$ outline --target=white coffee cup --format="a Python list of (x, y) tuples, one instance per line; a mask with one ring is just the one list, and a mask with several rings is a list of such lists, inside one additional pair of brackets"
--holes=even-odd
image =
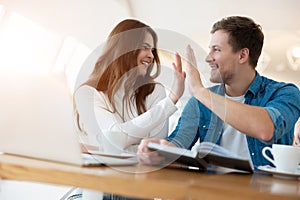
[(99, 133), (98, 138), (100, 145), (99, 149), (106, 153), (119, 154), (123, 152), (124, 147), (124, 137), (122, 133), (117, 131), (107, 130), (102, 130), (102, 134), (100, 134)]
[[(272, 147), (264, 147), (262, 151), (262, 155), (275, 166), (277, 171), (281, 172), (285, 172), (292, 173), (296, 172), (299, 164), (300, 162), (300, 147), (296, 147), (291, 145), (273, 144)], [(274, 159), (271, 159), (265, 152), (270, 151), (273, 156)]]

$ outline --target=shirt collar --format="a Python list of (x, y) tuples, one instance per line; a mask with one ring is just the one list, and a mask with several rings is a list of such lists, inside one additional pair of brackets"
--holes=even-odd
[[(262, 84), (263, 80), (261, 75), (256, 71), (256, 73), (255, 77), (250, 86), (245, 93), (245, 98), (249, 93), (252, 94), (254, 96), (258, 93)], [(221, 95), (225, 96), (225, 84), (221, 84), (221, 87), (218, 87), (216, 92)]]
[(262, 77), (256, 70), (256, 75), (250, 86), (246, 92), (245, 95), (249, 94), (247, 93), (252, 93), (254, 97), (257, 92), (258, 94), (260, 88), (262, 84)]

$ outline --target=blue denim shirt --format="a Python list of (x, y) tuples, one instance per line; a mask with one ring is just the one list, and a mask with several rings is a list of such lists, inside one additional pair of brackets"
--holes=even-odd
[[(273, 138), (269, 141), (263, 141), (246, 135), (249, 150), (253, 165), (256, 168), (261, 165), (273, 165), (262, 156), (262, 149), (266, 146), (270, 146), (275, 143), (292, 145), (294, 126), (300, 114), (300, 91), (295, 85), (275, 81), (262, 76), (256, 72), (256, 76), (252, 83), (245, 94), (245, 104), (263, 107), (267, 110), (274, 124), (274, 131)], [(177, 125), (175, 129), (167, 139), (177, 145), (184, 148), (191, 149), (200, 137), (200, 141), (207, 141), (219, 144), (222, 136), (223, 121), (195, 98), (192, 96), (185, 106)], [(223, 96), (224, 96), (224, 85), (217, 85), (209, 88), (212, 91)], [(247, 120), (247, 116), (244, 117), (239, 120)]]

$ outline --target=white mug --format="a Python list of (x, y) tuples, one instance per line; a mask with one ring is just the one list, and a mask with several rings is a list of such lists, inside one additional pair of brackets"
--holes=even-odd
[[(282, 172), (286, 172), (293, 173), (297, 171), (298, 166), (300, 162), (300, 147), (296, 147), (291, 145), (275, 144), (273, 144), (272, 147), (264, 147), (262, 151), (262, 155), (275, 166), (277, 171)], [(270, 151), (273, 156), (274, 159), (271, 159), (265, 152)]]

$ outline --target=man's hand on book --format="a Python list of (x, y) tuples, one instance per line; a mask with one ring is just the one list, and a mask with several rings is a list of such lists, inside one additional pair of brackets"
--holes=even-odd
[(164, 139), (151, 138), (147, 138), (142, 140), (138, 148), (138, 152), (137, 153), (139, 162), (143, 164), (151, 165), (155, 165), (160, 164), (166, 159), (163, 157), (159, 156), (157, 152), (152, 150), (148, 149), (147, 145), (151, 142), (156, 143), (163, 145), (175, 146), (174, 144)]

